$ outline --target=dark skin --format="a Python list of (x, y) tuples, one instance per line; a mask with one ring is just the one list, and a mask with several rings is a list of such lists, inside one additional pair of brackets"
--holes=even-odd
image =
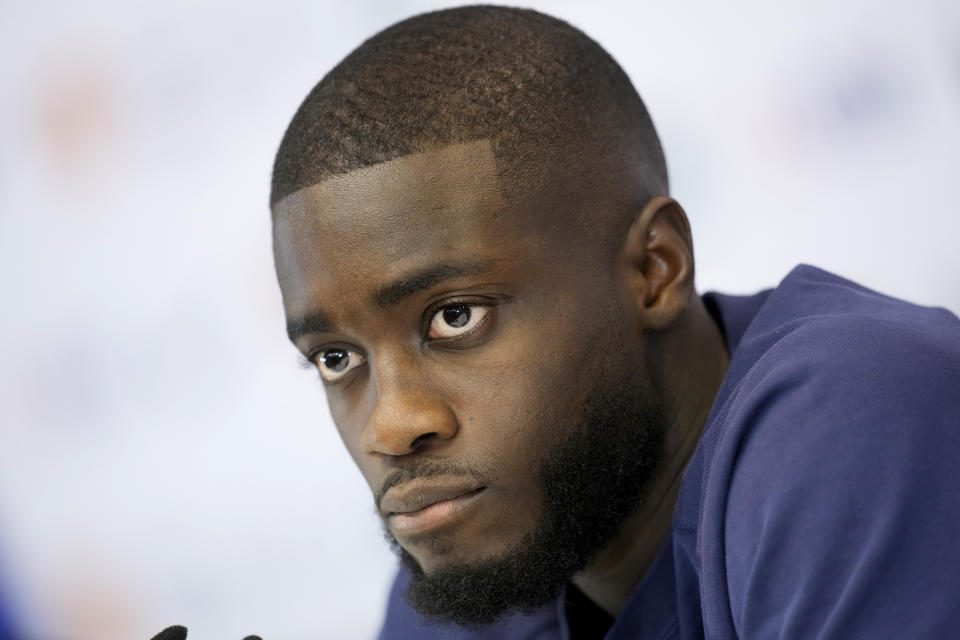
[[(621, 612), (668, 533), (682, 473), (693, 451), (729, 362), (722, 336), (694, 290), (692, 243), (685, 214), (673, 200), (661, 196), (630, 211), (621, 210), (638, 177), (625, 170), (603, 185), (587, 179), (577, 182), (577, 202), (558, 202), (559, 183), (570, 184), (569, 173), (510, 198), (505, 195), (489, 143), (480, 141), (443, 147), (345, 174), (296, 192), (274, 206), (274, 251), (286, 314), (296, 347), (319, 366), (337, 430), (375, 495), (392, 473), (421, 461), (469, 469), (481, 488), (465, 508), (435, 525), (410, 530), (381, 508), (381, 515), (401, 545), (414, 556), (425, 572), (497, 557), (518, 545), (535, 527), (542, 510), (535, 466), (571, 430), (595, 363), (619, 369), (638, 366), (648, 389), (656, 389), (669, 412), (663, 461), (642, 502), (617, 535), (573, 581), (588, 597), (614, 616)], [(589, 217), (580, 213), (590, 203)]]

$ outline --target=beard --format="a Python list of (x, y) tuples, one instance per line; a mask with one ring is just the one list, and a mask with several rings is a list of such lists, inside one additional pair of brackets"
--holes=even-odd
[(625, 521), (643, 501), (651, 481), (660, 467), (665, 428), (663, 408), (648, 401), (652, 396), (630, 375), (616, 383), (604, 380), (589, 392), (580, 411), (579, 421), (567, 439), (550, 452), (537, 471), (545, 502), (538, 524), (510, 553), (474, 564), (425, 573), (411, 554), (402, 548), (387, 528), (386, 536), (411, 576), (405, 596), (411, 606), (429, 619), (471, 627), (490, 624), (503, 615), (515, 611), (530, 613), (556, 599), (564, 585), (616, 536)]

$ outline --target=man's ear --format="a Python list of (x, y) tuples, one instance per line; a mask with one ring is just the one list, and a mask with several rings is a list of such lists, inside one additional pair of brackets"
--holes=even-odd
[(622, 251), (623, 263), (641, 326), (655, 330), (665, 330), (682, 316), (694, 291), (694, 263), (692, 238), (686, 214), (677, 202), (667, 196), (657, 196), (647, 203), (628, 229)]

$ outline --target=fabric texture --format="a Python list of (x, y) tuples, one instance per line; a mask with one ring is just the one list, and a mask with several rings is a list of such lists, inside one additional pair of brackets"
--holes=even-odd
[[(724, 334), (732, 359), (682, 483), (670, 535), (606, 638), (612, 640), (773, 638), (787, 640), (883, 638), (939, 639), (956, 636), (960, 623), (960, 489), (960, 321), (946, 310), (918, 306), (888, 297), (811, 266), (800, 265), (775, 288), (749, 297), (709, 293), (702, 297)], [(512, 615), (487, 628), (469, 630), (429, 622), (410, 609), (401, 597), (408, 578), (401, 570), (391, 591), (381, 640), (452, 639), (570, 640), (562, 600), (533, 615)]]

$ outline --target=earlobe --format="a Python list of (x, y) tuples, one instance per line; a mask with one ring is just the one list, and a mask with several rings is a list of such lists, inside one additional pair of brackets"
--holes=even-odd
[(648, 202), (632, 223), (627, 233), (623, 249), (624, 262), (634, 304), (642, 326), (654, 330), (666, 330), (682, 316), (694, 291), (694, 263), (692, 241), (689, 224), (685, 213), (678, 203), (669, 197), (657, 196)]

